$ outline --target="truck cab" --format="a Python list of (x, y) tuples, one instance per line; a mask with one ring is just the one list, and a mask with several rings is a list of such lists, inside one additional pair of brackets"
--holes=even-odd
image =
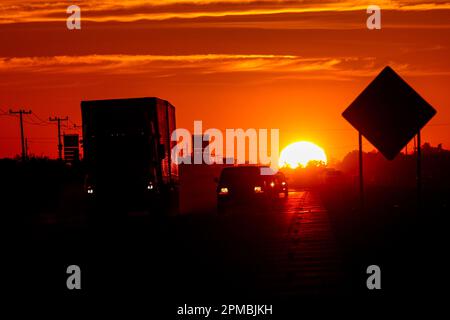
[(175, 143), (170, 140), (171, 133), (175, 128), (175, 108), (167, 101), (157, 98), (134, 98), (125, 99), (85, 101), (81, 103), (83, 126), (83, 136), (84, 158), (87, 170), (85, 181), (85, 193), (90, 200), (101, 204), (117, 206), (132, 210), (140, 206), (143, 210), (156, 211), (164, 211), (175, 205), (178, 186), (178, 166), (171, 161), (171, 149)]

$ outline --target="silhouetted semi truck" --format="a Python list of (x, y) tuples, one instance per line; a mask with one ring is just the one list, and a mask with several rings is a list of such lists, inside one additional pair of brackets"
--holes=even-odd
[(155, 211), (159, 213), (177, 211), (178, 203), (178, 166), (171, 161), (171, 150), (176, 142), (171, 142), (170, 138), (175, 126), (175, 108), (167, 101), (157, 98), (134, 98), (128, 99), (81, 101), (83, 132), (84, 161), (87, 169), (85, 184), (85, 192), (95, 203), (108, 204), (125, 208), (130, 211)]

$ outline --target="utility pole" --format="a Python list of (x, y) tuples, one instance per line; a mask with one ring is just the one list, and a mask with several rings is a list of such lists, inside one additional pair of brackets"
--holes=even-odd
[(25, 140), (24, 135), (23, 120), (23, 116), (24, 114), (27, 115), (31, 114), (33, 112), (31, 110), (27, 111), (21, 109), (17, 111), (9, 110), (10, 115), (11, 114), (19, 114), (20, 123), (21, 139), (22, 156), (22, 160), (25, 161), (26, 159)]
[(59, 160), (62, 160), (62, 149), (63, 147), (61, 139), (61, 121), (68, 121), (68, 117), (67, 116), (63, 118), (59, 117), (51, 117), (50, 116), (49, 121), (54, 122), (56, 121), (57, 122), (58, 130), (58, 155)]
[(25, 153), (27, 159), (28, 157), (29, 153), (28, 149), (29, 151), (28, 146), (28, 140), (29, 139), (25, 138)]

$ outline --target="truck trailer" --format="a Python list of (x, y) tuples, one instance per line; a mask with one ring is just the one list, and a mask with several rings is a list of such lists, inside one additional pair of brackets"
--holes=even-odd
[(177, 142), (171, 142), (171, 135), (175, 128), (175, 108), (167, 101), (154, 97), (142, 98), (86, 101), (81, 102), (83, 130), (83, 141), (84, 161), (86, 169), (85, 192), (87, 197), (98, 203), (124, 208), (130, 211), (136, 211), (145, 210), (152, 213), (172, 212), (177, 210), (178, 202), (178, 165), (171, 161), (171, 149)]

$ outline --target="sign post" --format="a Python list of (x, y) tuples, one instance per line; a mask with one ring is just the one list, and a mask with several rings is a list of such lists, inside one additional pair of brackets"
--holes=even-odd
[(422, 204), (422, 181), (421, 164), (422, 160), (421, 149), (421, 131), (419, 130), (417, 134), (417, 163), (416, 170), (417, 190), (417, 211), (420, 212)]
[(363, 205), (364, 201), (362, 137), (364, 136), (370, 143), (378, 149), (383, 156), (392, 161), (417, 133), (417, 187), (418, 207), (420, 207), (422, 192), (421, 165), (421, 135), (420, 131), (436, 113), (435, 109), (428, 103), (411, 87), (391, 68), (387, 65), (350, 105), (341, 115), (359, 132), (359, 184), (361, 204)]
[(358, 133), (359, 159), (359, 182), (360, 202), (360, 207), (361, 211), (364, 211), (364, 187), (363, 168), (363, 156), (362, 139), (362, 135), (360, 131)]

